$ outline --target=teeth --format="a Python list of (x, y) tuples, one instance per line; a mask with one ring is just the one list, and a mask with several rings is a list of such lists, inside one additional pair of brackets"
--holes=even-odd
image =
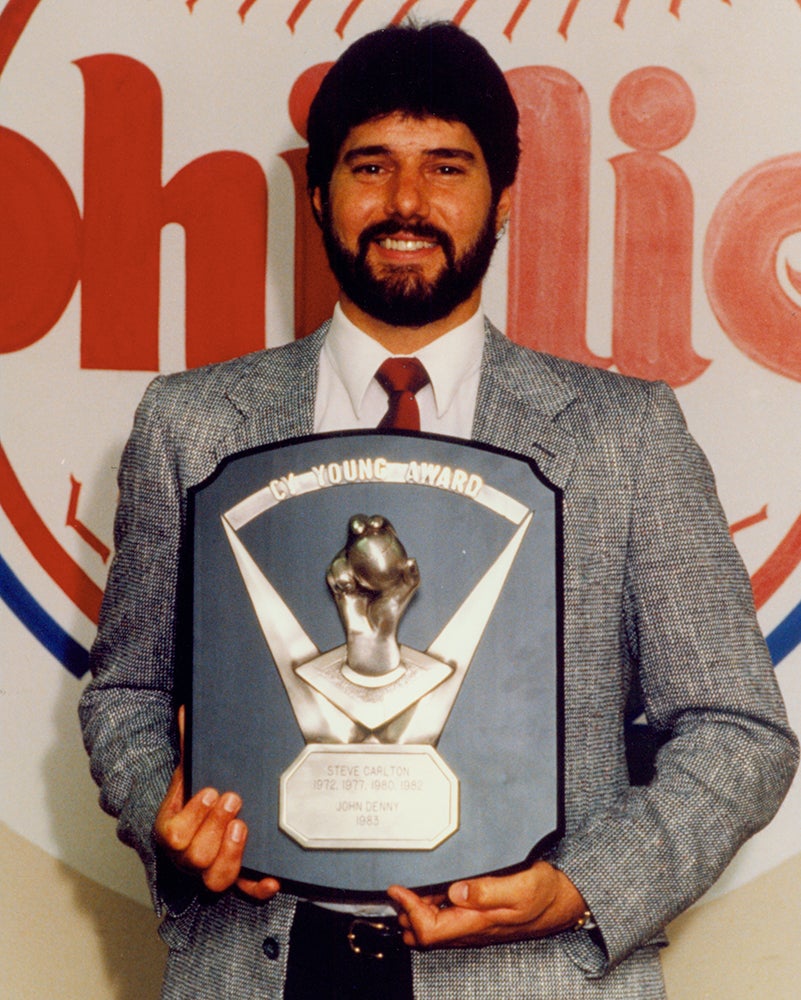
[(434, 242), (429, 242), (421, 240), (405, 240), (386, 238), (379, 241), (379, 245), (388, 250), (406, 252), (411, 252), (419, 250), (432, 248), (438, 245)]

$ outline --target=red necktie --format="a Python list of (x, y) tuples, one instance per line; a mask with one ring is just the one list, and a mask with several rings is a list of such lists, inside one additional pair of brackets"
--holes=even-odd
[(387, 358), (376, 372), (375, 378), (387, 393), (389, 398), (388, 410), (378, 425), (379, 429), (420, 430), (420, 416), (415, 394), (429, 382), (429, 377), (422, 363), (417, 358)]

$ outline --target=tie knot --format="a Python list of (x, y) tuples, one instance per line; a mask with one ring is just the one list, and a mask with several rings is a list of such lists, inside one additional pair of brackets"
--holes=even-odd
[(429, 382), (429, 377), (422, 363), (417, 358), (408, 358), (389, 358), (384, 361), (376, 373), (375, 378), (389, 396), (388, 411), (378, 426), (382, 429), (420, 430), (419, 410), (414, 395)]
[(429, 382), (429, 378), (424, 366), (416, 357), (393, 357), (385, 360), (378, 370), (375, 377), (384, 390), (389, 394), (407, 392), (415, 394)]

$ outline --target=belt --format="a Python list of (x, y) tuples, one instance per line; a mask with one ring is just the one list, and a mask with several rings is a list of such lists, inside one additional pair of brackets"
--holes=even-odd
[(284, 1000), (341, 1000), (345, 997), (358, 997), (362, 1000), (414, 1000), (412, 950), (404, 945), (397, 919), (393, 917), (370, 917), (335, 911), (305, 901), (298, 903), (290, 934)]
[(408, 952), (408, 948), (403, 944), (401, 931), (397, 918), (388, 916), (366, 917), (332, 910), (306, 902), (298, 904), (294, 924), (321, 941), (325, 940), (333, 947), (347, 948), (351, 954), (361, 959), (379, 961)]
[(349, 947), (354, 954), (361, 957), (382, 960), (390, 954), (395, 954), (404, 949), (400, 929), (396, 918), (384, 917), (371, 919), (360, 917), (352, 918), (346, 935)]

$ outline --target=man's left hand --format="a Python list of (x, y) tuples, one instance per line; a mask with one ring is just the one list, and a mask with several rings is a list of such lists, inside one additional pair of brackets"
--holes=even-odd
[(400, 908), (399, 919), (405, 943), (410, 946), (424, 948), (453, 947), (472, 947), (548, 936), (575, 927), (587, 909), (584, 899), (568, 877), (547, 862), (537, 861), (529, 869), (507, 876), (490, 876), (456, 882), (449, 887), (447, 894), (422, 897), (404, 887), (392, 885), (387, 894)]

